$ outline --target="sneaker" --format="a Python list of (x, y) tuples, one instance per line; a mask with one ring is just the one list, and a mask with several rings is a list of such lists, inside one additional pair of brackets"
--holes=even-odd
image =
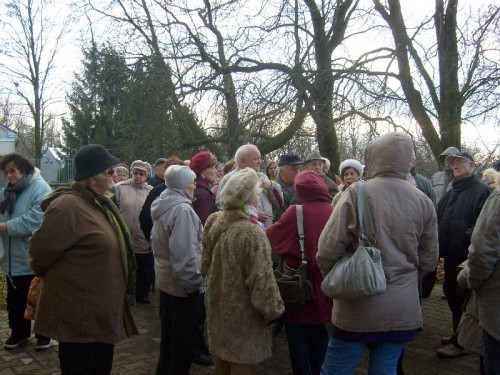
[(6, 350), (10, 350), (18, 347), (29, 340), (29, 337), (21, 338), (15, 338), (12, 336), (11, 336), (5, 341), (4, 346), (4, 347)]
[(42, 337), (37, 339), (35, 350), (40, 351), (47, 350), (52, 344), (52, 339), (48, 337)]
[(438, 349), (437, 352), (438, 357), (443, 358), (455, 358), (461, 356), (467, 355), (468, 353), (465, 349), (450, 343), (442, 348)]

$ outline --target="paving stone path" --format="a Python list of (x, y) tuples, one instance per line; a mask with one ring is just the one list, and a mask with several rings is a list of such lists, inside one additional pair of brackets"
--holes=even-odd
[[(437, 285), (429, 299), (424, 300), (422, 305), (425, 325), (424, 330), (418, 334), (417, 340), (406, 347), (404, 364), (405, 374), (410, 375), (474, 375), (479, 373), (478, 356), (470, 355), (454, 359), (438, 359), (435, 353), (440, 338), (451, 335), (451, 319), (448, 307), (445, 301), (440, 298), (441, 285)], [(158, 316), (158, 296), (152, 296), (153, 303), (149, 305), (136, 305), (131, 308), (141, 335), (125, 340), (116, 345), (114, 359), (113, 374), (123, 374), (150, 375), (154, 374), (159, 353), (160, 333), (160, 324)], [(40, 352), (35, 351), (35, 337), (21, 347), (7, 352), (3, 347), (3, 343), (9, 335), (10, 331), (7, 321), (7, 312), (3, 308), (0, 312), (0, 375), (23, 374), (60, 374), (57, 353), (59, 346), (55, 345), (46, 351)], [(291, 373), (287, 344), (284, 331), (275, 338), (273, 356), (259, 366), (258, 375), (287, 375)], [(193, 365), (190, 375), (204, 375), (213, 374), (215, 368)], [(367, 374), (365, 357), (358, 367), (355, 374)]]

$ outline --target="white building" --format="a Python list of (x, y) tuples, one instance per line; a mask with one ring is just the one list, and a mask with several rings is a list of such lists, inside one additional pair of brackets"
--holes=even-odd
[(41, 175), (45, 180), (49, 184), (58, 182), (58, 172), (63, 168), (64, 164), (64, 160), (60, 157), (62, 150), (58, 148), (49, 147), (42, 156), (40, 160), (40, 171)]

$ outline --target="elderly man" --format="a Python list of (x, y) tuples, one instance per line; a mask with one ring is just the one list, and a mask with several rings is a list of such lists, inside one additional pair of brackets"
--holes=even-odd
[(155, 175), (152, 176), (147, 179), (147, 183), (153, 187), (165, 183), (164, 181), (165, 165), (165, 158), (157, 158), (154, 164)]
[(453, 180), (453, 174), (450, 168), (445, 163), (446, 158), (451, 155), (455, 155), (460, 151), (454, 147), (449, 147), (441, 153), (438, 159), (439, 164), (444, 165), (444, 170), (441, 171), (434, 174), (431, 179), (431, 182), (435, 195), (436, 206), (437, 205), (446, 192), (451, 189), (451, 183)]
[(460, 152), (454, 155), (447, 156), (444, 163), (451, 168), (454, 178), (451, 189), (447, 191), (439, 203), (437, 210), (440, 255), (444, 260), (444, 283), (443, 287), (452, 315), (454, 335), (441, 341), (445, 346), (437, 351), (439, 357), (451, 358), (466, 354), (465, 350), (459, 346), (455, 335), (462, 313), (462, 309), (467, 292), (457, 287), (457, 266), (467, 259), (468, 249), (475, 224), (483, 206), (490, 193), (490, 189), (477, 179), (474, 171), (475, 165), (472, 156), (465, 152)]
[(283, 194), (281, 190), (280, 185), (275, 182), (270, 181), (268, 177), (264, 173), (260, 172), (261, 162), (261, 156), (260, 152), (256, 146), (252, 144), (247, 144), (238, 148), (234, 156), (235, 162), (235, 168), (230, 173), (226, 174), (219, 184), (216, 201), (220, 210), (219, 198), (225, 184), (235, 172), (248, 167), (254, 169), (258, 174), (262, 191), (259, 195), (259, 200), (256, 209), (257, 209), (258, 219), (261, 222), (267, 227), (273, 223), (273, 212), (281, 207), (283, 200)]
[(304, 170), (311, 170), (318, 173), (327, 186), (331, 200), (339, 192), (338, 185), (330, 178), (325, 174), (324, 169), (325, 159), (320, 155), (319, 151), (313, 151), (307, 155), (306, 159), (304, 163)]
[(300, 170), (300, 166), (304, 163), (297, 155), (293, 153), (289, 154), (285, 154), (280, 157), (278, 163), (278, 174), (275, 181), (280, 185), (283, 193), (283, 205), (275, 212), (274, 219), (276, 223), (289, 206), (297, 203), (294, 186), (294, 180)]

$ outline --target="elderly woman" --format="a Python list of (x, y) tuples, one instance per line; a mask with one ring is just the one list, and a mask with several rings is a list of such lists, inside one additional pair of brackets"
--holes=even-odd
[(256, 172), (250, 168), (244, 168), (232, 174), (220, 192), (220, 202), (225, 211), (212, 214), (207, 220), (203, 242), (202, 274), (206, 274), (208, 279), (205, 304), (207, 311), (207, 327), (209, 346), (212, 355), (216, 357), (215, 373), (219, 375), (242, 374), (256, 374), (256, 365), (271, 356), (272, 340), (271, 323), (283, 313), (284, 307), (273, 273), (270, 247), (264, 231), (252, 222), (247, 214), (247, 205), (255, 199), (259, 192), (258, 188), (259, 178)]
[(188, 375), (195, 353), (201, 349), (197, 334), (197, 330), (203, 320), (201, 309), (203, 302), (203, 280), (200, 272), (201, 258), (201, 243), (203, 227), (200, 220), (192, 208), (192, 203), (195, 187), (195, 173), (187, 166), (171, 165), (165, 172), (165, 183), (168, 187), (153, 203), (151, 207), (151, 213), (153, 220), (153, 229), (151, 235), (152, 244), (154, 255), (157, 286), (160, 290), (160, 308), (161, 332), (160, 355), (157, 368), (157, 375), (165, 374)]
[[(0, 230), (5, 254), (2, 261), (3, 272), (8, 277), (7, 288), (7, 305), (9, 325), (11, 329), (11, 334), (4, 344), (5, 349), (14, 349), (29, 339), (31, 334), (31, 321), (24, 318), (24, 313), (27, 303), (28, 290), (34, 273), (30, 266), (28, 256), (28, 240), (34, 230), (38, 228), (41, 222), (43, 215), (40, 205), (44, 197), (51, 193), (51, 188), (43, 179), (30, 161), (22, 155), (17, 153), (12, 153), (4, 156), (0, 164), (0, 167), (9, 184), (0, 191), (1, 200), (0, 207)], [(50, 338), (37, 335), (37, 350), (47, 349), (51, 344)]]
[(145, 182), (151, 171), (151, 167), (149, 163), (140, 160), (136, 160), (131, 164), (132, 177), (117, 184), (114, 191), (116, 200), (130, 232), (132, 238), (137, 267), (136, 291), (135, 296), (137, 302), (149, 305), (150, 301), (148, 295), (154, 280), (154, 273), (153, 256), (150, 244), (140, 227), (139, 216), (144, 203), (149, 193), (154, 188)]
[(193, 208), (204, 225), (209, 215), (217, 211), (217, 207), (215, 203), (215, 197), (211, 189), (217, 178), (217, 171), (215, 167), (216, 159), (210, 152), (204, 151), (196, 154), (191, 158), (189, 166), (196, 175), (196, 188), (194, 192), (195, 201), (193, 203)]
[(340, 193), (335, 196), (332, 200), (332, 205), (335, 206), (345, 191), (354, 183), (360, 180), (363, 174), (364, 168), (365, 166), (358, 161), (354, 159), (345, 159), (340, 165), (339, 169), (341, 178), (343, 182), (339, 187)]
[[(370, 142), (366, 150), (366, 174), (368, 179), (365, 185), (367, 202), (372, 215), (375, 232), (376, 246), (380, 249), (383, 267), (387, 282), (387, 290), (382, 294), (353, 300), (339, 299), (334, 301), (332, 312), (333, 329), (322, 369), (322, 375), (353, 374), (366, 347), (370, 353), (368, 374), (396, 374), (396, 366), (405, 344), (415, 339), (417, 329), (423, 325), (418, 290), (419, 277), (434, 270), (438, 259), (437, 222), (434, 206), (429, 198), (406, 182), (414, 146), (409, 135), (394, 132), (383, 135)], [(317, 261), (323, 275), (327, 274), (342, 255), (356, 250), (361, 233), (357, 209), (357, 189), (355, 184), (337, 204), (319, 239)]]
[(482, 182), (486, 184), (491, 190), (491, 191), (495, 190), (498, 185), (497, 181), (500, 177), (500, 172), (497, 171), (493, 168), (488, 168), (482, 172)]
[[(285, 305), (284, 319), (293, 373), (295, 375), (319, 375), (326, 351), (328, 340), (328, 335), (325, 325), (329, 320), (332, 307), (332, 300), (321, 293), (321, 283), (323, 279), (316, 260), (317, 247), (320, 234), (329, 218), (333, 209), (330, 203), (330, 196), (326, 185), (318, 174), (312, 171), (305, 171), (298, 174), (294, 182), (296, 196), (303, 209), (303, 216), (305, 245), (306, 269), (308, 279), (312, 284), (312, 299), (310, 303), (303, 305)], [(286, 264), (295, 269), (299, 267), (301, 260), (301, 252), (297, 224), (296, 205), (291, 205), (278, 221), (266, 230), (273, 252), (283, 256)]]
[(114, 172), (112, 166), (118, 162), (102, 145), (90, 144), (80, 148), (74, 156), (75, 172), (74, 181), (71, 187), (58, 189), (41, 203), (45, 213), (40, 229), (34, 232), (30, 242), (30, 262), (35, 273), (44, 279), (43, 289), (38, 304), (34, 329), (36, 333), (55, 338), (59, 341), (59, 357), (62, 374), (110, 374), (113, 362), (114, 344), (128, 335), (137, 333), (126, 299), (126, 293), (134, 293), (135, 264), (130, 237), (125, 222), (114, 204), (106, 195)]
[(126, 180), (129, 178), (129, 171), (127, 167), (123, 165), (117, 165), (114, 170), (113, 181), (115, 184)]

